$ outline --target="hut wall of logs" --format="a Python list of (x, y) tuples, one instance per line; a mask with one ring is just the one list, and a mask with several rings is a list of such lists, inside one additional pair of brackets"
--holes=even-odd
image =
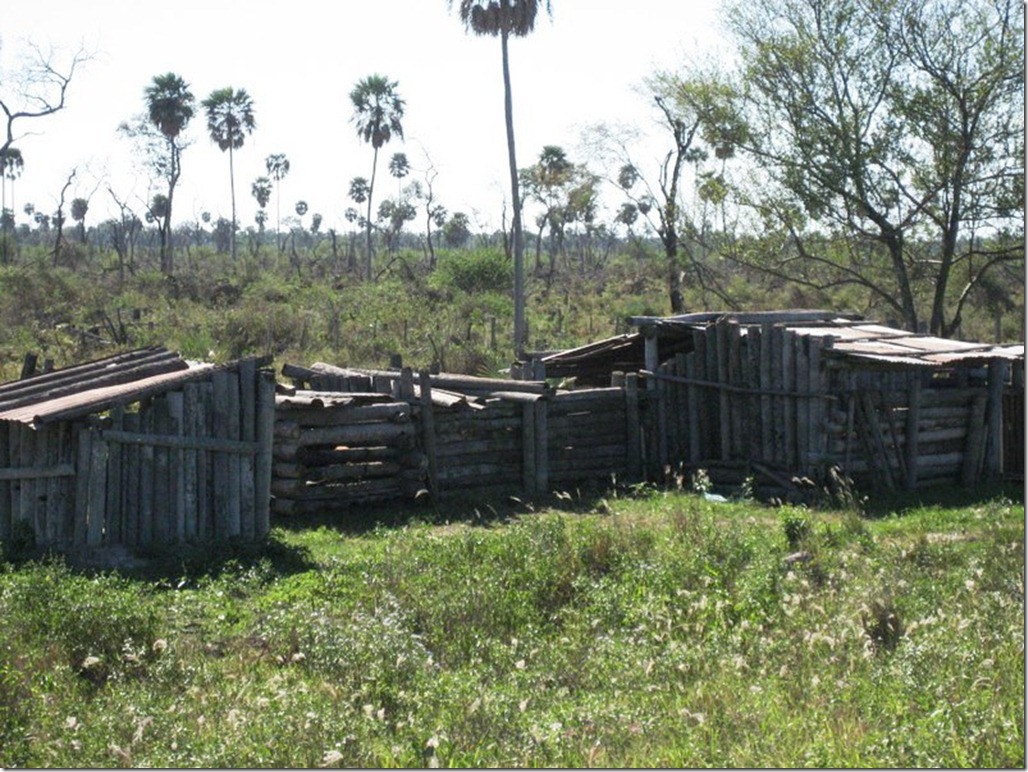
[(317, 363), (309, 368), (286, 364), (282, 373), (293, 379), (293, 391), (278, 395), (272, 509), (279, 514), (330, 513), (371, 501), (460, 492), (475, 489), (506, 489), (533, 495), (598, 481), (642, 479), (641, 431), (638, 380), (634, 375), (617, 386), (562, 392), (541, 381), (520, 381), (423, 372), (358, 370)]
[(257, 540), (268, 534), (270, 520), (271, 457), (275, 383), (272, 371), (261, 369), (262, 360), (248, 359), (222, 366), (189, 363), (162, 348), (149, 348), (0, 385), (0, 542), (34, 542), (36, 548), (62, 552), (90, 562), (117, 563), (122, 558), (179, 544), (228, 539)]

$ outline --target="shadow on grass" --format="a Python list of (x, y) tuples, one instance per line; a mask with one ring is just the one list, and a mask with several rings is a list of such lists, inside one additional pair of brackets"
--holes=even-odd
[(292, 532), (325, 528), (347, 535), (360, 535), (382, 528), (396, 528), (418, 524), (443, 525), (456, 524), (489, 527), (512, 522), (523, 516), (550, 509), (571, 513), (595, 512), (613, 492), (610, 486), (585, 486), (569, 491), (559, 491), (529, 499), (517, 488), (449, 492), (433, 500), (426, 497), (416, 501), (390, 502), (351, 507), (345, 510), (317, 514), (278, 516), (273, 518), (273, 527)]
[(912, 510), (928, 507), (954, 508), (978, 506), (990, 501), (1004, 499), (1024, 506), (1025, 492), (1024, 484), (1020, 482), (1002, 482), (989, 485), (982, 484), (969, 488), (954, 485), (933, 487), (915, 491), (899, 491), (877, 492), (869, 494), (864, 509), (865, 516), (874, 519), (903, 514)]

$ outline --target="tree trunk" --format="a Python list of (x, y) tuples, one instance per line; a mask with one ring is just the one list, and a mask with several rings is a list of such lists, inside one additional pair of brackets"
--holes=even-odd
[(370, 181), (368, 189), (368, 201), (366, 221), (366, 245), (365, 268), (365, 278), (370, 281), (372, 277), (372, 249), (373, 245), (372, 232), (372, 202), (377, 166), (378, 147), (374, 146), (373, 167)]
[(524, 352), (525, 337), (524, 252), (521, 212), (512, 110), (512, 97), (509, 67), (508, 44), (508, 32), (505, 27), (501, 32), (502, 62), (505, 93), (505, 113), (513, 211), (514, 302), (514, 356), (520, 360)]
[(230, 234), (230, 246), (233, 263), (235, 262), (237, 256), (236, 245), (236, 231), (237, 227), (236, 212), (236, 205), (234, 183), (234, 171), (233, 152), (231, 144), (229, 145), (230, 179), (231, 200), (232, 210), (232, 228)]

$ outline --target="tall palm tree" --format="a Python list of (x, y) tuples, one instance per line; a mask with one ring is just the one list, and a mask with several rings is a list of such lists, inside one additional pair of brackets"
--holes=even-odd
[(396, 91), (398, 83), (378, 74), (373, 74), (359, 81), (351, 91), (350, 99), (354, 109), (352, 121), (356, 127), (358, 135), (364, 142), (372, 145), (374, 151), (372, 172), (367, 192), (365, 276), (370, 279), (372, 274), (372, 201), (379, 148), (391, 140), (393, 133), (403, 139), (402, 121), (405, 103)]
[[(13, 211), (14, 207), (13, 194), (14, 181), (19, 177), (23, 170), (24, 162), (21, 150), (10, 145), (0, 152), (0, 217), (2, 221), (3, 241), (2, 250), (2, 260), (6, 263), (8, 256), (8, 235), (9, 225), (13, 224)], [(11, 183), (12, 193), (12, 216), (8, 219), (6, 200), (6, 184), (9, 179)]]
[(276, 197), (276, 226), (278, 242), (280, 253), (284, 248), (285, 240), (281, 238), (280, 193), (280, 184), (282, 179), (287, 175), (290, 170), (290, 162), (284, 153), (270, 154), (266, 159), (266, 167), (269, 177), (275, 181)]
[[(512, 100), (509, 67), (508, 41), (511, 36), (524, 37), (533, 31), (540, 6), (544, 7), (548, 16), (552, 13), (550, 0), (459, 0), (458, 15), (467, 30), (477, 35), (497, 36), (501, 39), (502, 65), (504, 84), (506, 128), (511, 184), (513, 215), (514, 288), (515, 319), (514, 340), (515, 354), (519, 359), (523, 354), (525, 338), (524, 299), (524, 250), (521, 217), (521, 209), (512, 112)], [(448, 4), (452, 6), (454, 0), (448, 0)]]
[(167, 276), (173, 272), (173, 251), (171, 219), (175, 188), (179, 179), (182, 144), (179, 140), (181, 134), (195, 114), (195, 99), (184, 79), (172, 72), (154, 77), (151, 83), (144, 91), (149, 121), (160, 131), (167, 143), (168, 159), (166, 170), (168, 188), (166, 213), (161, 243), (161, 269)]
[(256, 128), (252, 99), (244, 88), (236, 90), (231, 87), (225, 87), (212, 92), (202, 103), (206, 111), (208, 129), (212, 140), (218, 145), (220, 150), (229, 152), (232, 211), (232, 228), (230, 237), (232, 259), (236, 259), (236, 236), (237, 224), (234, 173), (233, 151), (243, 146), (246, 136)]

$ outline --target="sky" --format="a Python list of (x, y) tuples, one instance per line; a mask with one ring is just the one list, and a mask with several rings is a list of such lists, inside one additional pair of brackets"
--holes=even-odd
[[(118, 125), (145, 113), (144, 90), (154, 76), (172, 71), (186, 80), (197, 100), (197, 113), (185, 134), (192, 144), (184, 151), (182, 176), (175, 195), (174, 224), (198, 219), (205, 210), (215, 217), (231, 217), (228, 157), (209, 138), (200, 102), (218, 87), (245, 88), (253, 100), (257, 128), (234, 157), (239, 226), (253, 225), (257, 205), (249, 190), (254, 179), (266, 174), (265, 158), (283, 152), (291, 165), (279, 192), (283, 221), (301, 199), (324, 218), (323, 228), (344, 228), (350, 179), (371, 174), (372, 149), (356, 136), (349, 93), (358, 80), (375, 73), (390, 78), (405, 102), (404, 140), (395, 139), (381, 149), (374, 204), (397, 193), (397, 181), (387, 175), (388, 160), (394, 152), (405, 152), (413, 169), (406, 183), (434, 170), (434, 196), (449, 212), (464, 211), (477, 231), (498, 228), (509, 188), (499, 39), (469, 34), (445, 0), (346, 0), (334, 3), (260, 0), (183, 0), (165, 5), (126, 0), (52, 0), (41, 7), (29, 2), (6, 2), (0, 34), (0, 73), (11, 73), (27, 41), (68, 54), (81, 47), (94, 55), (73, 77), (64, 111), (50, 117), (14, 123), (25, 167), (13, 190), (16, 221), (28, 222), (22, 206), (29, 201), (40, 211), (53, 212), (71, 169), (78, 170), (68, 198), (89, 198), (88, 226), (114, 214), (109, 187), (138, 212), (155, 189), (133, 159), (131, 142), (117, 134)], [(597, 124), (626, 125), (657, 135), (657, 113), (640, 88), (647, 76), (658, 70), (673, 70), (717, 47), (717, 0), (634, 0), (629, 4), (603, 0), (552, 0), (552, 16), (539, 15), (534, 33), (509, 44), (518, 167), (532, 165), (545, 145), (561, 145), (574, 163), (591, 162), (581, 142), (584, 129)], [(637, 150), (640, 164), (657, 164), (668, 145), (654, 139)], [(10, 78), (0, 76), (0, 94), (9, 99)], [(276, 224), (275, 194), (269, 205), (269, 226)]]

